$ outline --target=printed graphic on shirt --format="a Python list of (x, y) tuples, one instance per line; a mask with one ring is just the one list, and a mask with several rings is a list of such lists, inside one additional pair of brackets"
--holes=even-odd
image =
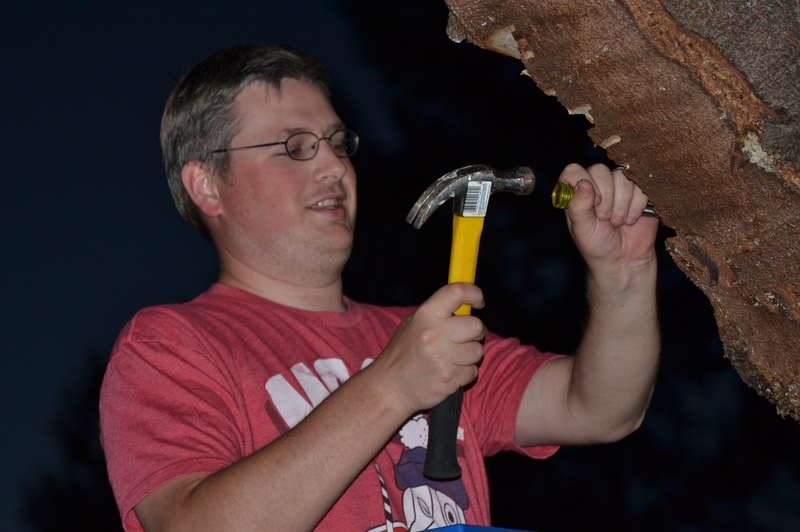
[[(464, 511), (470, 507), (465, 487), (460, 479), (442, 482), (433, 481), (424, 477), (422, 473), (428, 437), (428, 421), (420, 414), (413, 417), (402, 426), (392, 442), (402, 446), (401, 458), (394, 466), (395, 487), (402, 492), (402, 508), (392, 508), (384, 476), (376, 464), (376, 488), (381, 490), (385, 521), (364, 532), (403, 530), (415, 532), (466, 523)], [(342, 360), (333, 358), (315, 360), (313, 371), (302, 362), (291, 367), (293, 381), (280, 374), (269, 377), (265, 385), (268, 398), (264, 408), (282, 433), (295, 426), (331, 393), (351, 376)], [(457, 448), (459, 456), (463, 456), (463, 429), (459, 426)], [(362, 365), (362, 369), (369, 365), (374, 359), (366, 359)]]
[[(397, 487), (403, 491), (403, 512), (408, 530), (414, 532), (465, 523), (464, 510), (469, 507), (469, 501), (463, 483), (460, 479), (441, 482), (433, 481), (422, 476), (428, 437), (428, 420), (420, 413), (404, 424), (399, 431), (400, 440), (404, 447), (400, 460), (395, 466), (395, 476)], [(458, 437), (463, 442), (463, 430), (459, 427)], [(463, 455), (463, 446), (456, 447)]]

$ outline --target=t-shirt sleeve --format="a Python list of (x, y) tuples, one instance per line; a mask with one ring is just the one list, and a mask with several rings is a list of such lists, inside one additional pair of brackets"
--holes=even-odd
[(114, 347), (101, 390), (100, 403), (101, 440), (106, 456), (110, 481), (119, 506), (125, 530), (142, 530), (132, 508), (146, 495), (171, 480), (191, 473), (213, 473), (242, 458), (241, 430), (237, 428), (237, 405), (228, 390), (231, 377), (210, 354), (202, 352), (200, 339), (194, 340), (190, 331), (183, 335), (190, 340), (179, 343), (164, 332), (190, 328), (179, 318), (163, 311), (138, 314), (123, 330)]
[(514, 435), (516, 426), (516, 420), (523, 396), (528, 384), (535, 373), (545, 362), (559, 356), (551, 353), (543, 353), (531, 346), (523, 345), (515, 338), (503, 338), (488, 332), (484, 345), (484, 358), (479, 369), (479, 374), (474, 384), (467, 389), (464, 398), (464, 409), (471, 418), (484, 456), (490, 456), (502, 451), (516, 451), (534, 458), (542, 459), (550, 456), (558, 450), (559, 446), (549, 445), (545, 446), (521, 447), (515, 443)]

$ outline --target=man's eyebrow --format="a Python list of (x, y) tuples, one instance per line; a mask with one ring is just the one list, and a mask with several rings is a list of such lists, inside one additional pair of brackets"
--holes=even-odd
[(289, 136), (290, 135), (301, 132), (306, 132), (310, 130), (307, 128), (288, 128), (279, 132), (278, 136), (281, 137)]
[[(301, 132), (313, 132), (310, 128), (302, 127), (298, 127), (296, 128), (287, 128), (279, 132), (278, 135), (280, 138), (287, 137), (293, 134)], [(345, 125), (341, 122), (336, 122), (331, 125), (327, 126), (323, 131), (323, 135), (327, 135), (341, 129), (345, 129)]]

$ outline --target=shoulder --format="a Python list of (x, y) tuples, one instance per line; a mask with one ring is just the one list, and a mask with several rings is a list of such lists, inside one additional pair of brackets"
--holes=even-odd
[(230, 327), (225, 323), (231, 318), (226, 318), (225, 306), (231, 305), (209, 291), (190, 301), (150, 306), (140, 310), (128, 321), (119, 334), (113, 347), (108, 367), (121, 364), (134, 364), (173, 361), (180, 359), (192, 359), (196, 363), (211, 353), (219, 350), (212, 349), (216, 337), (230, 335)]
[(119, 336), (118, 341), (174, 338), (200, 331), (208, 331), (221, 328), (226, 329), (229, 323), (239, 321), (244, 313), (257, 313), (258, 298), (246, 292), (219, 284), (214, 284), (205, 292), (188, 302), (164, 304), (147, 307), (137, 312), (126, 325)]

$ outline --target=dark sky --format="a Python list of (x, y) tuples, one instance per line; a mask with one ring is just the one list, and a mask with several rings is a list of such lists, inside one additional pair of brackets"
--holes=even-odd
[(162, 167), (158, 137), (160, 117), (167, 94), (187, 68), (221, 47), (247, 42), (279, 42), (300, 47), (319, 57), (329, 69), (348, 104), (357, 111), (367, 105), (381, 127), (359, 132), (388, 151), (402, 143), (381, 94), (385, 91), (379, 75), (362, 62), (350, 24), (335, 8), (335, 2), (296, 0), (288, 2), (199, 1), (187, 2), (4, 2), (0, 10), (0, 32), (2, 73), (0, 135), (3, 153), (7, 227), (2, 232), (2, 325), (0, 329), (3, 470), (0, 476), (0, 521), (3, 529), (16, 521), (20, 484), (34, 482), (36, 471), (56, 466), (58, 447), (52, 433), (53, 417), (66, 391), (80, 385), (90, 351), (106, 353), (120, 328), (141, 307), (169, 300), (185, 300), (202, 291), (216, 275), (215, 259), (208, 245), (182, 222), (172, 205)]

